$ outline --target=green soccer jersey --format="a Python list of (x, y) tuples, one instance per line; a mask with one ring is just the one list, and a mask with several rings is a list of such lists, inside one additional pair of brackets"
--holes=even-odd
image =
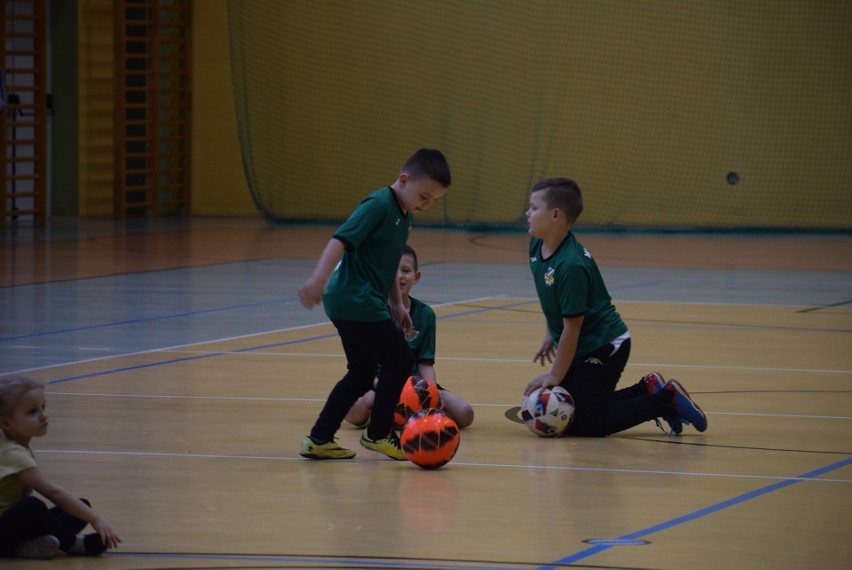
[(434, 365), (435, 358), (436, 334), (436, 316), (433, 309), (424, 303), (412, 297), (410, 297), (411, 305), (409, 312), (415, 329), (419, 332), (418, 337), (408, 343), (415, 355), (415, 360), (414, 371), (417, 372), (417, 364), (424, 361)]
[(423, 361), (434, 365), (435, 357), (436, 335), (436, 317), (433, 309), (424, 303), (410, 296), (411, 305), (409, 311), (414, 328), (419, 332), (418, 336), (413, 340), (407, 342), (415, 356), (414, 363), (411, 372), (414, 375), (419, 375), (419, 370), (418, 364)]
[(530, 244), (530, 266), (539, 300), (555, 345), (557, 346), (563, 330), (563, 318), (584, 317), (578, 341), (575, 358), (588, 354), (610, 342), (627, 332), (627, 328), (612, 303), (597, 265), (587, 250), (570, 233), (549, 259), (543, 259), (541, 253), (542, 239), (532, 238)]
[(390, 288), (394, 285), (400, 259), (412, 225), (413, 215), (404, 213), (391, 187), (386, 187), (368, 194), (333, 236), (344, 244), (345, 250), (340, 263), (332, 274), (323, 294), (324, 310), (330, 319), (372, 322), (392, 318), (387, 304)]

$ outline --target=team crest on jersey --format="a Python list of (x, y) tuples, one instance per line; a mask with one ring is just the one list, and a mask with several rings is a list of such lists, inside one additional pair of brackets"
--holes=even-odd
[(553, 285), (555, 281), (555, 269), (549, 266), (544, 276), (545, 283), (548, 287)]

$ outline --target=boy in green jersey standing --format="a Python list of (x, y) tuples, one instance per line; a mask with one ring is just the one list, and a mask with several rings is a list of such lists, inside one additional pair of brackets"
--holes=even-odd
[(398, 265), (412, 225), (413, 213), (426, 210), (447, 192), (451, 183), (451, 174), (446, 158), (436, 149), (423, 148), (414, 153), (406, 162), (394, 183), (371, 193), (361, 202), (328, 242), (310, 278), (303, 284), (298, 293), (302, 305), (310, 309), (322, 301), (326, 313), (338, 331), (347, 359), (347, 373), (333, 388), (310, 433), (302, 442), (300, 455), (313, 459), (351, 459), (356, 452), (339, 446), (334, 437), (348, 411), (359, 397), (371, 389), (376, 370), (380, 370), (370, 422), (360, 438), (361, 445), (397, 460), (406, 460), (393, 427), (393, 413), (403, 385), (410, 373), (414, 357), (403, 335), (414, 332), (411, 318), (403, 303), (396, 279)]
[(595, 261), (570, 231), (583, 209), (580, 187), (569, 178), (548, 178), (533, 184), (527, 215), (530, 236), (530, 266), (547, 327), (544, 339), (533, 361), (551, 362), (550, 371), (531, 380), (524, 391), (525, 396), (540, 387), (560, 385), (572, 395), (576, 407), (574, 419), (567, 433), (582, 436), (604, 436), (625, 430), (646, 421), (662, 418), (669, 424), (671, 433), (680, 434), (684, 423), (693, 425), (700, 433), (707, 429), (707, 417), (677, 380), (664, 381), (658, 372), (649, 373), (632, 386), (619, 390), (614, 389), (629, 358), (631, 334), (614, 307)]

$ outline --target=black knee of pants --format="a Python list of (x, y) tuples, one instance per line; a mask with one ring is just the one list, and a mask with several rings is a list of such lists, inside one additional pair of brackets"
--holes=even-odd
[(574, 360), (561, 384), (573, 396), (576, 406), (574, 419), (567, 433), (572, 435), (600, 437), (612, 433), (610, 424), (609, 409), (613, 402), (616, 386), (629, 358), (631, 347), (630, 339), (626, 339), (615, 353), (613, 345), (608, 344), (590, 353)]
[(410, 350), (400, 352), (397, 359), (384, 365), (380, 372), (376, 390), (376, 395), (368, 432), (372, 438), (383, 438), (389, 434), (393, 426), (393, 412), (400, 399), (400, 395), (406, 380), (411, 374), (414, 358)]
[[(10, 507), (0, 515), (0, 555), (7, 556), (13, 555), (15, 547), (22, 542), (45, 535), (54, 535), (60, 542), (60, 547), (64, 550), (69, 550), (76, 540), (76, 532), (64, 526), (42, 501), (35, 497), (30, 496), (23, 499)], [(76, 521), (78, 520), (59, 510), (64, 515)]]
[[(52, 507), (50, 512), (56, 522), (62, 527), (67, 529), (76, 534), (81, 533), (88, 523), (71, 515), (57, 507)], [(90, 507), (91, 507), (90, 501), (85, 498), (80, 498), (81, 502)]]

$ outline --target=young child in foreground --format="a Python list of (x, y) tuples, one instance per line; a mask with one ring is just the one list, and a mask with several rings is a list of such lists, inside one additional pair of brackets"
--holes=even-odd
[[(71, 555), (99, 556), (108, 548), (116, 548), (121, 540), (106, 521), (91, 508), (87, 500), (77, 498), (61, 487), (53, 483), (37, 466), (31, 443), (32, 438), (47, 435), (48, 417), (45, 411), (45, 391), (42, 383), (20, 375), (0, 376), (0, 495), (0, 556), (45, 559), (60, 553)], [(50, 508), (32, 493), (36, 492), (57, 506)], [(88, 522), (96, 532), (86, 535), (80, 534)]]

